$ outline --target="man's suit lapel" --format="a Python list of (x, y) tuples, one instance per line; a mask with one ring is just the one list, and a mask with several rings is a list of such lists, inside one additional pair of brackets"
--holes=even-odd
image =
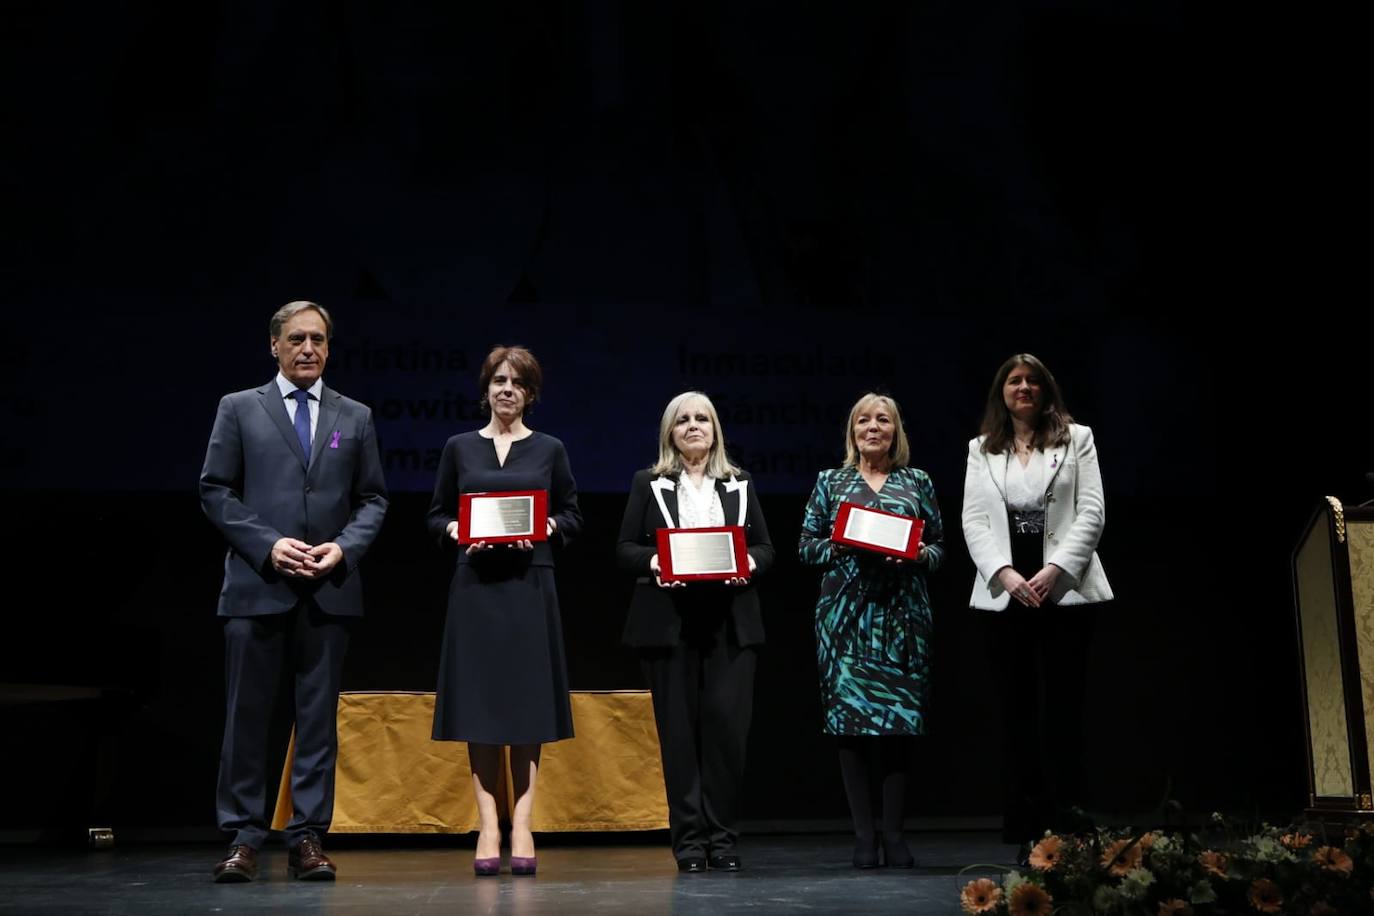
[(310, 467), (313, 468), (320, 457), (327, 440), (333, 436), (340, 411), (341, 397), (338, 393), (327, 387), (322, 387), (321, 394), (321, 401), (312, 448)]
[(301, 463), (303, 467), (307, 467), (307, 457), (303, 451), (285, 406), (285, 401), (274, 381), (258, 389), (261, 404), (282, 435), (288, 447)]

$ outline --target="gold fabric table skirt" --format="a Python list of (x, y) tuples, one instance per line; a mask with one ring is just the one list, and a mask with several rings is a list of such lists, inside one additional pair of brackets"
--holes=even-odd
[[(479, 829), (465, 742), (431, 741), (434, 693), (348, 692), (340, 694), (338, 708), (338, 751), (332, 833), (462, 833)], [(576, 738), (543, 746), (532, 830), (544, 832), (607, 831), (663, 829), (668, 826), (662, 768), (650, 694), (646, 691), (574, 692), (571, 701)], [(287, 754), (272, 828), (284, 829), (292, 809), (289, 776), (293, 753)], [(507, 815), (512, 805), (507, 771), (504, 793)]]

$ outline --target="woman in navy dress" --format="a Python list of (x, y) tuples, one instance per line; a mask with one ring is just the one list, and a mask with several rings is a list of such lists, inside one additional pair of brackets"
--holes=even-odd
[[(879, 838), (886, 866), (911, 867), (914, 860), (902, 836), (906, 776), (912, 736), (924, 734), (932, 617), (925, 576), (943, 560), (941, 518), (932, 483), (926, 472), (909, 466), (909, 448), (896, 402), (884, 395), (866, 394), (851, 408), (846, 435), (846, 460), (842, 467), (821, 472), (805, 511), (800, 542), (800, 560), (824, 568), (816, 614), (816, 635), (825, 732), (837, 736), (841, 773), (855, 828), (854, 867), (869, 868), (879, 865)], [(844, 501), (925, 521), (916, 560), (906, 561), (833, 543), (831, 539), (838, 508)], [(873, 784), (881, 786), (881, 839), (874, 828)]]
[[(542, 744), (574, 736), (560, 618), (553, 572), (553, 543), (567, 544), (582, 527), (575, 484), (562, 442), (525, 426), (524, 416), (539, 396), (542, 373), (533, 355), (522, 347), (497, 347), (486, 357), (481, 372), (482, 401), (492, 418), (483, 429), (451, 437), (442, 453), (428, 524), (430, 534), (458, 556), (450, 587), (435, 708), (433, 739), (467, 741), (480, 824), (474, 867), (478, 876), (499, 874), (501, 840), (495, 795), (502, 761), (501, 746), (509, 746), (515, 803), (511, 821), (511, 869), (514, 874), (534, 874), (535, 855), (530, 825)], [(547, 541), (458, 545), (457, 511), (460, 493), (543, 490), (548, 492)]]

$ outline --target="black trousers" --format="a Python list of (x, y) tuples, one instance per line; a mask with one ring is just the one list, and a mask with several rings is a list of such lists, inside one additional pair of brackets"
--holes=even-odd
[(757, 654), (755, 648), (736, 646), (723, 619), (715, 626), (685, 633), (677, 647), (639, 649), (643, 671), (651, 687), (665, 780), (673, 854), (677, 858), (733, 853), (739, 833), (739, 814)]
[(278, 697), (287, 692), (294, 699), (295, 751), (291, 775), (293, 814), (284, 833), (289, 846), (312, 834), (318, 837), (326, 832), (332, 818), (337, 740), (336, 715), (343, 663), (354, 618), (331, 616), (303, 603), (289, 613), (224, 619), (226, 675), (226, 717), (216, 796), (217, 817), (220, 828), (235, 835), (230, 843), (260, 848), (269, 835), (272, 810), (268, 787), (277, 785), (281, 773), (269, 771), (279, 756), (269, 745)]
[[(1086, 693), (1088, 656), (1098, 605), (1025, 607), (1012, 598), (1006, 611), (983, 614), (1003, 714), (1004, 842), (1021, 843), (1035, 840), (1047, 829), (1064, 829), (1070, 825), (1064, 815), (1071, 806), (1083, 804), (1085, 787), (1083, 710)], [(1042, 535), (1012, 535), (1013, 567), (1028, 580), (1042, 567)]]

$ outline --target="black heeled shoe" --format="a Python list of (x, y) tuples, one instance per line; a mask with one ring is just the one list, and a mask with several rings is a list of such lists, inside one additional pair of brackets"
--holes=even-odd
[(898, 868), (914, 868), (915, 860), (904, 838), (899, 836), (890, 842), (885, 836), (882, 841), (884, 863), (887, 867)]
[(858, 869), (872, 869), (879, 866), (879, 846), (877, 836), (866, 838), (856, 836), (853, 855), (853, 866)]

